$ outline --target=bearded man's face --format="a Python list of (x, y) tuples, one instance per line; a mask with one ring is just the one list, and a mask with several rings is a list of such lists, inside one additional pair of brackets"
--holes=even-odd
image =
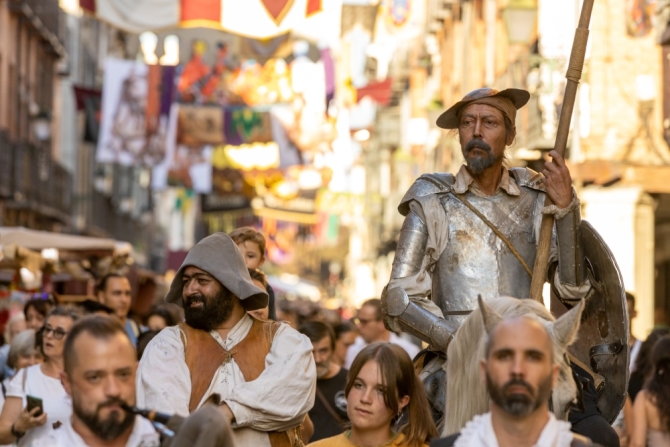
[(471, 173), (477, 176), (487, 169), (495, 165), (503, 159), (506, 146), (513, 142), (516, 133), (507, 131), (503, 114), (499, 109), (485, 104), (473, 104), (464, 108), (460, 116), (460, 121), (458, 132), (464, 158)]
[(84, 424), (99, 439), (105, 441), (113, 441), (129, 432), (135, 421), (135, 415), (126, 411), (127, 407), (135, 405), (137, 356), (134, 346), (120, 325), (116, 334), (106, 336), (94, 335), (86, 331), (80, 332), (75, 340), (65, 365), (65, 371), (61, 377), (64, 388), (72, 399), (73, 418)]
[(539, 408), (542, 404), (548, 402), (552, 392), (553, 379), (550, 373), (535, 387), (521, 378), (513, 378), (501, 385), (495, 383), (489, 375), (486, 376), (487, 386), (492, 401), (498, 405), (505, 412), (515, 416), (523, 417), (528, 415)]
[(195, 267), (190, 266), (185, 269), (182, 279), (184, 283), (182, 295), (186, 323), (192, 327), (203, 330), (208, 332), (215, 329), (231, 317), (234, 306), (234, 295), (219, 283), (216, 279), (206, 272)]
[(482, 362), (482, 371), (492, 403), (502, 411), (513, 416), (525, 417), (544, 406), (548, 410), (548, 402), (558, 377), (558, 367), (553, 360), (553, 341), (545, 328), (538, 322), (526, 317), (520, 317), (503, 321), (491, 332), (486, 360)]

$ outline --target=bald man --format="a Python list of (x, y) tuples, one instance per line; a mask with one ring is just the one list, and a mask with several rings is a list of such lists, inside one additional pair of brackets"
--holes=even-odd
[[(480, 371), (482, 380), (486, 385), (490, 395), (490, 412), (476, 417), (465, 426), (462, 432), (433, 442), (431, 447), (508, 446), (518, 447), (545, 446), (593, 446), (592, 441), (571, 432), (569, 423), (557, 420), (548, 408), (552, 391), (558, 380), (559, 366), (554, 354), (554, 342), (549, 333), (554, 323), (542, 323), (534, 318), (524, 316), (501, 321), (489, 332), (485, 358), (481, 360)], [(558, 339), (567, 339), (559, 335)]]

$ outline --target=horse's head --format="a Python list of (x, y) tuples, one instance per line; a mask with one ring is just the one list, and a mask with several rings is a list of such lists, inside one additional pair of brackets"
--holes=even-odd
[[(542, 304), (532, 300), (517, 300), (516, 303), (518, 307), (517, 312), (509, 310), (503, 315), (499, 314), (482, 299), (480, 294), (478, 299), (481, 312), (487, 334), (490, 334), (497, 324), (505, 318), (512, 318), (524, 315), (531, 315), (541, 323), (545, 327), (551, 338), (559, 358), (565, 355), (567, 348), (575, 341), (580, 322), (581, 314), (584, 308), (584, 301), (581, 299), (577, 305), (556, 320)], [(501, 297), (501, 299), (509, 299), (506, 297)]]
[(509, 309), (506, 305), (501, 307), (506, 311), (501, 315), (484, 301), (480, 295), (479, 302), (485, 329), (488, 335), (503, 319), (527, 315), (541, 323), (547, 331), (552, 341), (554, 349), (554, 362), (560, 366), (559, 380), (552, 394), (553, 413), (560, 419), (566, 419), (570, 404), (575, 400), (577, 391), (567, 356), (567, 348), (575, 341), (581, 320), (581, 315), (585, 306), (583, 300), (556, 320), (543, 304), (530, 299), (522, 300), (513, 299), (517, 302), (516, 310)]

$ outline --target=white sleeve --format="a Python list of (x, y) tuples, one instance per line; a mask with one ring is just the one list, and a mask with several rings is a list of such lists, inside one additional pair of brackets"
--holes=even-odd
[(270, 351), (265, 360), (265, 369), (256, 380), (237, 385), (225, 400), (236, 418), (233, 427), (249, 427), (261, 431), (282, 431), (300, 424), (314, 403), (316, 384), (316, 370), (312, 352), (312, 345), (308, 338), (286, 324), (282, 324), (275, 336)]
[(7, 387), (6, 392), (6, 397), (18, 397), (23, 400), (26, 396), (26, 392), (24, 390), (24, 377), (27, 373), (27, 369), (22, 369), (11, 379)]
[(179, 335), (179, 328), (175, 326), (164, 329), (147, 345), (139, 364), (136, 381), (137, 405), (141, 408), (155, 410), (166, 413), (177, 414), (185, 417), (189, 415), (189, 404), (191, 388), (189, 370), (185, 363), (184, 348)]

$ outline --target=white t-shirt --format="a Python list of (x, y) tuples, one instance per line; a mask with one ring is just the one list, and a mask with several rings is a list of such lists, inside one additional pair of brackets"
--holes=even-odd
[[(45, 437), (34, 443), (32, 447), (88, 447), (80, 435), (73, 429), (71, 420), (69, 417), (65, 424)], [(131, 434), (126, 444), (126, 447), (160, 447), (160, 442), (159, 435), (149, 421), (140, 416), (136, 416)]]
[(47, 415), (47, 421), (44, 425), (28, 430), (18, 443), (19, 447), (31, 446), (34, 441), (48, 435), (54, 431), (54, 424), (65, 424), (71, 415), (72, 411), (71, 399), (67, 394), (61, 383), (60, 379), (53, 378), (45, 375), (41, 369), (41, 365), (37, 364), (19, 371), (10, 382), (6, 394), (7, 398), (12, 397), (22, 397), (22, 409), (27, 405), (26, 395), (42, 398), (44, 411)]

